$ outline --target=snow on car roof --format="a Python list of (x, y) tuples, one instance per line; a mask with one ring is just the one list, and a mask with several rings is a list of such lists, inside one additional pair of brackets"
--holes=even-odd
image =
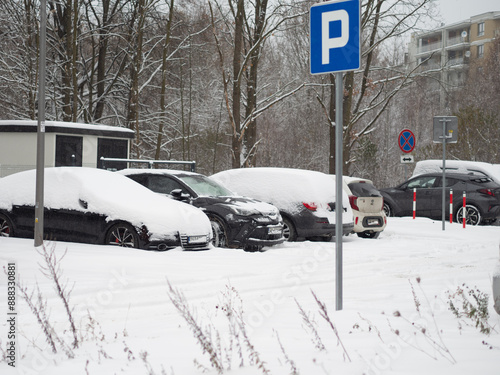
[(200, 175), (197, 173), (188, 171), (169, 169), (160, 169), (138, 168), (128, 168), (130, 169), (125, 169), (117, 171), (119, 173), (127, 175), (146, 173), (151, 174), (161, 174), (182, 175)]
[[(446, 160), (446, 168), (448, 172), (465, 173), (471, 173), (475, 175), (487, 176), (496, 182), (500, 184), (500, 164), (492, 164), (484, 162), (453, 160)], [(413, 173), (413, 177), (424, 174), (429, 173), (442, 172), (443, 160), (424, 160), (416, 163), (416, 166)]]
[(335, 201), (335, 180), (323, 173), (314, 171), (285, 168), (279, 168), (263, 167), (261, 168), (247, 168), (227, 170), (210, 176), (228, 187), (240, 195), (247, 195), (264, 201), (268, 201), (280, 207), (286, 207), (298, 202), (310, 202), (312, 201), (329, 203)]
[[(122, 175), (99, 169), (79, 167), (57, 167), (45, 169), (44, 178), (44, 207), (55, 209), (63, 208), (73, 210), (85, 211), (105, 215), (109, 221), (114, 220), (125, 220), (136, 226), (146, 225), (152, 233), (165, 234), (180, 231), (184, 233), (205, 233), (210, 232), (211, 228), (207, 217), (197, 208), (175, 201), (154, 193), (141, 185)], [(0, 179), (0, 209), (11, 210), (13, 205), (35, 205), (35, 182), (36, 170), (31, 170), (10, 175)], [(87, 203), (87, 208), (83, 209), (81, 201)]]
[(368, 183), (373, 185), (373, 183), (371, 180), (363, 178), (347, 176), (343, 176), (344, 181), (348, 184), (355, 183)]

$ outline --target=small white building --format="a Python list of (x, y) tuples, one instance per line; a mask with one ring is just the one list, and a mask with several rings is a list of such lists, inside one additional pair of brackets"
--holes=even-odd
[[(115, 158), (129, 158), (130, 141), (134, 136), (134, 132), (130, 129), (112, 126), (77, 123), (45, 121), (45, 167), (70, 166), (79, 166), (99, 168), (105, 168), (100, 157)], [(26, 120), (0, 120), (0, 177), (21, 171), (36, 168), (37, 142), (38, 121)], [(127, 167), (126, 162), (106, 162), (106, 169), (122, 169)]]

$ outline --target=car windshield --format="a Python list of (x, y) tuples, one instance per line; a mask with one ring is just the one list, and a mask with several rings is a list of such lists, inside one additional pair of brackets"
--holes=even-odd
[(223, 186), (212, 180), (204, 176), (200, 175), (185, 175), (183, 176), (178, 176), (178, 177), (200, 196), (232, 196), (235, 194)]

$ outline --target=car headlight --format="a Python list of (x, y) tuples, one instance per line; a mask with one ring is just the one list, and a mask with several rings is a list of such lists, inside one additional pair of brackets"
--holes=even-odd
[(243, 216), (259, 215), (261, 213), (255, 209), (251, 209), (246, 207), (231, 205), (227, 207), (231, 208), (229, 209), (238, 215)]

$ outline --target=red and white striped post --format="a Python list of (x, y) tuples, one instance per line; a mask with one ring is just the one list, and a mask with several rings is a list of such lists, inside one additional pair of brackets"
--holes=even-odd
[(464, 190), (463, 195), (463, 228), (466, 228), (466, 218), (467, 214), (466, 209), (466, 193)]
[(453, 217), (453, 191), (454, 190), (450, 189), (450, 205), (449, 216), (450, 224), (452, 223)]
[(415, 219), (416, 215), (416, 188), (414, 188), (413, 191), (413, 219)]

